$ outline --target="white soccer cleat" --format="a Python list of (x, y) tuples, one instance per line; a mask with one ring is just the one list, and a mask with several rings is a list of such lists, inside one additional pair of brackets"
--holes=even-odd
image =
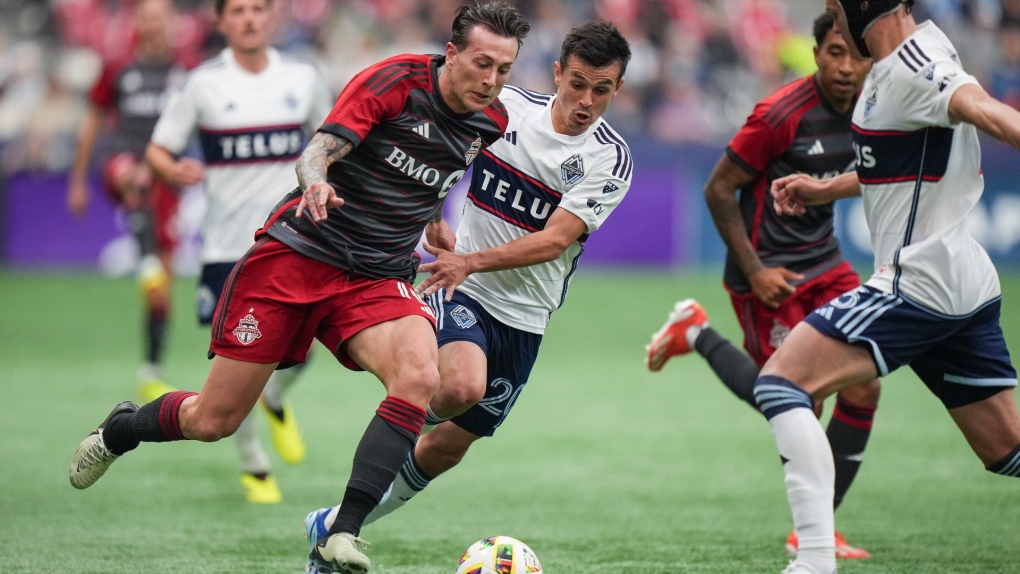
[(664, 324), (652, 337), (651, 343), (646, 347), (646, 365), (652, 371), (659, 371), (671, 357), (690, 353), (694, 350), (688, 342), (687, 335), (689, 329), (694, 328), (701, 329), (708, 325), (708, 318), (702, 306), (695, 299), (687, 299), (677, 303)]
[[(793, 561), (780, 574), (823, 574), (798, 561)], [(838, 569), (833, 569), (830, 574), (838, 574)]]
[(115, 416), (122, 413), (132, 413), (138, 410), (138, 406), (134, 402), (126, 401), (117, 405), (100, 425), (81, 442), (72, 458), (69, 471), (70, 482), (76, 489), (83, 489), (87, 488), (96, 482), (119, 456), (114, 454), (106, 447), (103, 437), (103, 430), (111, 419)]
[[(349, 533), (344, 532), (330, 536), (323, 541), (315, 544), (310, 554), (310, 566), (315, 574), (367, 574), (371, 566), (371, 560), (361, 552), (368, 547), (369, 543)], [(306, 572), (310, 571), (306, 567)]]

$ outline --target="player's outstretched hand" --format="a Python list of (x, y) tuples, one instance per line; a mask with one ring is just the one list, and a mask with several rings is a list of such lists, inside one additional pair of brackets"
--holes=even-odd
[(796, 289), (789, 281), (799, 281), (803, 279), (803, 275), (789, 270), (784, 267), (777, 267), (773, 268), (763, 268), (749, 277), (753, 293), (765, 306), (771, 309), (776, 309), (787, 298), (795, 293)]
[(466, 278), (470, 273), (466, 257), (425, 243), (423, 247), (427, 252), (435, 256), (436, 260), (430, 263), (419, 265), (418, 271), (430, 272), (430, 276), (417, 286), (416, 291), (421, 297), (426, 297), (436, 292), (440, 289), (446, 289), (445, 300), (450, 301), (455, 290)]
[(344, 203), (343, 199), (337, 196), (333, 186), (325, 182), (317, 182), (312, 184), (304, 191), (296, 211), (296, 215), (299, 219), (306, 210), (313, 221), (318, 222), (325, 220), (327, 217), (327, 209), (341, 207)]
[(823, 182), (805, 174), (794, 174), (773, 180), (771, 190), (774, 200), (774, 207), (777, 213), (784, 215), (800, 216), (806, 212), (806, 206), (822, 203), (820, 199), (822, 195)]

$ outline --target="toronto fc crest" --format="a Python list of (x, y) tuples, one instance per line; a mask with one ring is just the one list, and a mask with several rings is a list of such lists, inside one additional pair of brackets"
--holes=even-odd
[(465, 161), (468, 166), (474, 161), (481, 148), (482, 141), (479, 135), (472, 143), (467, 151), (465, 155)]
[(251, 344), (252, 342), (261, 337), (261, 333), (258, 328), (258, 322), (251, 313), (255, 310), (251, 308), (248, 314), (240, 320), (238, 327), (233, 330), (233, 333), (237, 338), (239, 342), (245, 345)]

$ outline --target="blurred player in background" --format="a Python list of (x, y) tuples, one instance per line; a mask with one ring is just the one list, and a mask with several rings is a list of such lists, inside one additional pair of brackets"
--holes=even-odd
[[(456, 235), (438, 216), (426, 228), (427, 250), (438, 258), (420, 268), (433, 274), (418, 287), (438, 314), (440, 389), (429, 405), (427, 423), (439, 425), (419, 439), (378, 507), (366, 519), (370, 523), (404, 505), (436, 477), (458, 464), (475, 441), (494, 434), (517, 400), (528, 379), (551, 314), (561, 306), (589, 234), (597, 231), (628, 193), (634, 164), (625, 141), (601, 118), (622, 85), (631, 53), (628, 42), (611, 23), (589, 22), (573, 29), (562, 43), (560, 58), (554, 65), (557, 92), (553, 97), (507, 85), (500, 96), (511, 117), (504, 138), (482, 153), (475, 164), (464, 214)], [(306, 535), (311, 543), (330, 526), (341, 507), (315, 510), (305, 518)]]
[[(323, 78), (312, 63), (283, 54), (270, 47), (273, 18), (270, 0), (216, 0), (218, 30), (226, 39), (228, 48), (190, 73), (180, 91), (170, 100), (153, 133), (146, 157), (157, 174), (176, 185), (190, 185), (206, 179), (208, 206), (203, 227), (202, 266), (197, 303), (199, 322), (211, 326), (216, 306), (230, 271), (254, 243), (254, 236), (272, 208), (296, 182), (294, 167), (306, 141), (329, 111), (332, 100)], [(306, 451), (291, 408), (281, 397), (305, 366), (301, 364), (273, 372), (262, 398), (276, 448), (286, 462), (296, 464), (302, 460)], [(249, 416), (234, 435), (241, 459), (241, 484), (247, 500), (256, 503), (278, 503), (282, 496), (261, 443), (253, 415)], [(196, 131), (206, 165), (180, 155)]]
[(155, 177), (144, 159), (145, 149), (169, 93), (183, 78), (188, 69), (175, 56), (172, 38), (175, 16), (171, 0), (140, 0), (134, 10), (135, 42), (134, 58), (130, 61), (107, 64), (89, 95), (91, 106), (79, 134), (77, 153), (70, 175), (67, 199), (68, 208), (75, 216), (82, 217), (88, 210), (90, 199), (88, 176), (91, 158), (101, 131), (108, 118), (115, 117), (115, 125), (111, 134), (103, 169), (103, 183), (110, 195), (124, 209), (130, 229), (139, 246), (140, 260), (138, 269), (141, 288), (147, 304), (144, 334), (144, 360), (138, 371), (140, 399), (146, 402), (174, 389), (162, 381), (160, 366), (166, 337), (169, 312), (173, 254), (176, 241), (175, 221), (178, 202), (178, 190), (165, 180)]
[(1020, 477), (1020, 422), (1014, 392), (1017, 380), (999, 323), (1001, 294), (997, 273), (988, 255), (967, 229), (967, 218), (984, 191), (977, 128), (1020, 149), (1020, 113), (989, 96), (962, 67), (957, 52), (942, 31), (930, 21), (917, 25), (911, 13), (912, 0), (827, 0), (854, 56), (875, 58), (853, 113), (856, 172), (821, 181), (799, 173), (775, 180), (772, 188), (776, 208), (789, 215), (805, 215), (809, 207), (860, 194), (875, 255), (874, 273), (865, 285), (843, 294), (804, 318), (763, 368), (755, 386), (755, 399), (770, 423), (783, 463), (786, 489), (800, 543), (797, 559), (783, 572), (790, 574), (828, 574), (836, 572), (833, 519), (834, 454), (813, 412), (814, 404), (828, 395), (908, 365), (943, 403), (988, 472)]
[[(772, 181), (797, 172), (821, 179), (832, 178), (853, 169), (855, 158), (851, 135), (851, 113), (871, 62), (852, 58), (846, 41), (834, 26), (834, 14), (826, 12), (814, 21), (816, 73), (785, 86), (759, 103), (727, 148), (705, 186), (705, 196), (717, 228), (729, 250), (723, 278), (744, 334), (744, 353), (710, 327), (704, 309), (694, 300), (680, 301), (648, 347), (647, 366), (658, 372), (671, 357), (696, 351), (705, 358), (726, 386), (758, 411), (752, 390), (761, 367), (782, 343), (789, 331), (809, 313), (842, 293), (860, 285), (859, 277), (844, 259), (833, 231), (833, 204), (813, 206), (803, 218), (791, 217), (776, 213), (770, 191)], [(836, 461), (835, 507), (839, 506), (857, 474), (870, 433), (880, 391), (878, 379), (840, 391), (827, 433)], [(836, 550), (839, 558), (869, 558), (870, 554), (849, 544), (837, 531)], [(798, 541), (795, 530), (787, 537), (786, 552), (796, 554)]]
[[(384, 60), (361, 72), (349, 83), (296, 164), (299, 186), (279, 203), (261, 229), (256, 244), (238, 262), (227, 281), (215, 315), (210, 353), (215, 356), (202, 393), (173, 392), (141, 408), (122, 402), (79, 447), (71, 462), (70, 479), (75, 488), (86, 488), (99, 479), (117, 457), (141, 444), (185, 439), (215, 441), (234, 432), (253, 407), (275, 368), (302, 362), (313, 338), (318, 338), (347, 368), (367, 370), (377, 376), (388, 392), (360, 440), (338, 518), (313, 546), (309, 557), (318, 572), (365, 573), (371, 566), (359, 534), (366, 515), (376, 506), (417, 440), (426, 416), (426, 408), (439, 385), (434, 312), (415, 293), (412, 284), (420, 258), (413, 252), (426, 226), (441, 209), (443, 198), (485, 148), (500, 139), (507, 124), (507, 111), (497, 99), (530, 26), (516, 9), (500, 1), (460, 7), (454, 20), (452, 37), (443, 56), (403, 55)], [(226, 18), (232, 8), (263, 0), (227, 0)], [(237, 102), (218, 100), (221, 109)]]

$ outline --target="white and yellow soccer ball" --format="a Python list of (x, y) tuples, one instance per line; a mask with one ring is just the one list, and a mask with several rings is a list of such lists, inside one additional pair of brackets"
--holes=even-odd
[(507, 536), (495, 536), (480, 540), (471, 545), (463, 555), (460, 560), (456, 574), (542, 574), (542, 568), (537, 556), (526, 544), (514, 538)]

